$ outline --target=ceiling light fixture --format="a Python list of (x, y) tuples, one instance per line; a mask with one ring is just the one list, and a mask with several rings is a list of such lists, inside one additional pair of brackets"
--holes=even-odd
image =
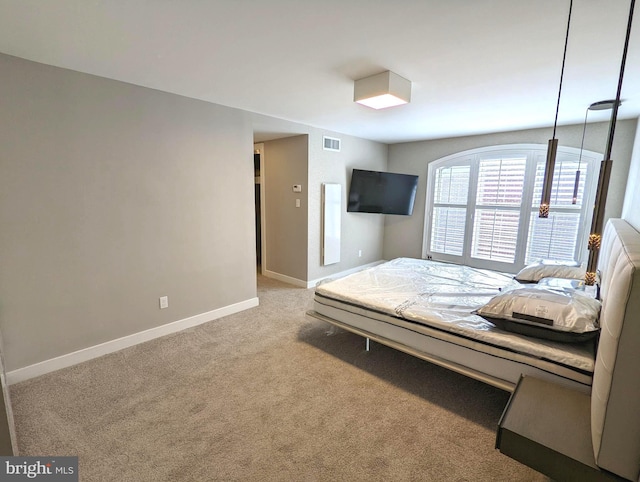
[(604, 214), (610, 176), (612, 165), (611, 153), (617, 118), (618, 108), (620, 104), (620, 99), (627, 54), (629, 43), (634, 10), (635, 0), (631, 0), (625, 40), (622, 57), (619, 75), (616, 98), (612, 105), (612, 113), (609, 128), (609, 132), (606, 150), (600, 169), (592, 219), (591, 229), (588, 242), (589, 255), (585, 278), (585, 285), (594, 285), (596, 280), (596, 272), (602, 235), (602, 229), (604, 221)]
[(360, 104), (376, 109), (381, 109), (404, 104), (410, 102), (411, 94), (411, 82), (408, 80), (390, 71), (386, 71), (372, 76), (354, 81), (354, 101)]
[(563, 57), (557, 102), (552, 139), (549, 140), (545, 168), (539, 212), (539, 218), (548, 218), (550, 205), (553, 179), (556, 157), (558, 141), (555, 137), (562, 86), (565, 63), (571, 18), (573, 0), (570, 2)]

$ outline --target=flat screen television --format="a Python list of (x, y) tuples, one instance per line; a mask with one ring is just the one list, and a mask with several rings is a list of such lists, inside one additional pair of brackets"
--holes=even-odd
[(347, 209), (348, 212), (359, 212), (404, 215), (412, 215), (418, 181), (418, 176), (405, 174), (353, 169), (350, 185)]

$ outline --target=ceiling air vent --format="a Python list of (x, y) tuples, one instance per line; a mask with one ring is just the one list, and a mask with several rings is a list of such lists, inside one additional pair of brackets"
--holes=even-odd
[(340, 151), (341, 141), (340, 139), (331, 137), (323, 136), (323, 149), (326, 150), (339, 152)]

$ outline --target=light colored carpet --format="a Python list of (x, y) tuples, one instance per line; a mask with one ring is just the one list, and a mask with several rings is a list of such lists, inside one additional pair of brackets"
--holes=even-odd
[(259, 307), (10, 387), (21, 455), (79, 455), (81, 480), (86, 481), (444, 481), (531, 481), (548, 479), (494, 450), (495, 429), (509, 394), (372, 342), (372, 352), (365, 352), (364, 339), (341, 330), (331, 335), (327, 324), (306, 320), (303, 313), (311, 307), (312, 292), (259, 276)]

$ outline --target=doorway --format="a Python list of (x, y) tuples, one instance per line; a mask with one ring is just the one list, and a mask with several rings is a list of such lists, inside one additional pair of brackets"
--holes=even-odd
[(265, 254), (265, 237), (264, 232), (265, 222), (264, 195), (265, 191), (264, 186), (264, 144), (254, 144), (254, 164), (255, 208), (256, 256), (257, 273), (262, 274), (264, 269), (265, 261), (264, 252)]

